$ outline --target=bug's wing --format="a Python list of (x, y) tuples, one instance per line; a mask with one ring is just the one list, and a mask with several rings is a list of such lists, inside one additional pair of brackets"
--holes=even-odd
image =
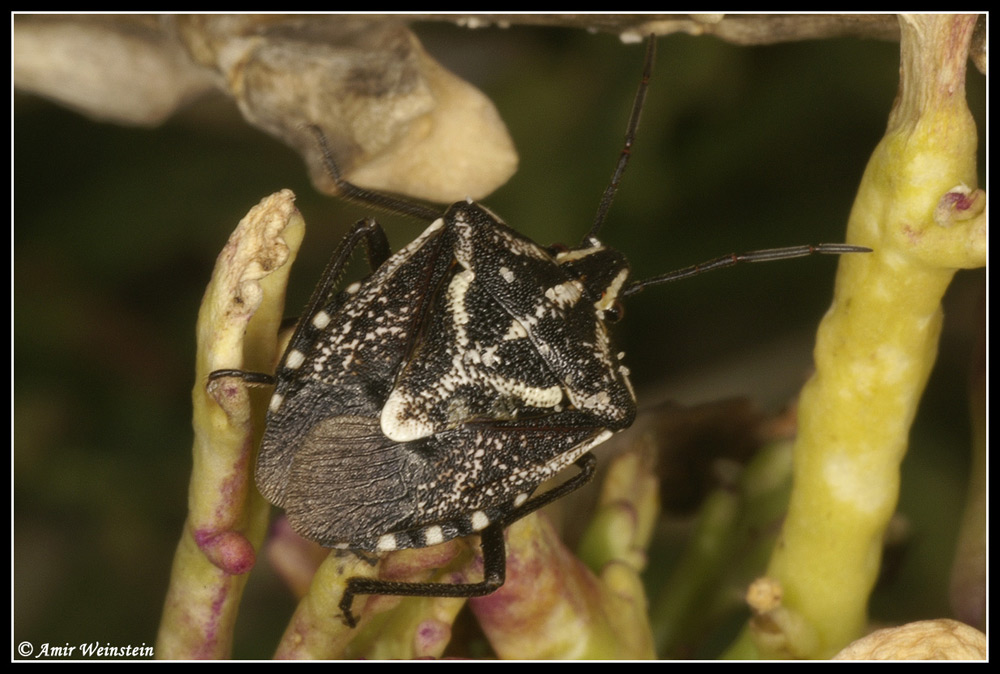
[(324, 430), (331, 419), (339, 417), (377, 419), (397, 372), (410, 351), (436, 291), (453, 261), (450, 233), (438, 220), (413, 242), (395, 254), (364, 281), (328, 298), (311, 316), (302, 317), (302, 325), (286, 352), (279, 367), (256, 468), (256, 482), (263, 495), (276, 505), (285, 506), (291, 467), (297, 453), (309, 442), (311, 451), (318, 451), (324, 437), (326, 452), (337, 453), (356, 451), (353, 441), (338, 447), (337, 436)]
[[(543, 481), (554, 475), (612, 434), (608, 431), (593, 428), (587, 415), (577, 412), (566, 412), (523, 421), (469, 424), (419, 441), (395, 443), (381, 434), (377, 419), (362, 417), (335, 417), (314, 425), (294, 456), (286, 498), (286, 515), (295, 531), (326, 546), (379, 551), (426, 546), (474, 533), (495, 522), (509, 523), (511, 515)], [(340, 451), (330, 452), (329, 446), (337, 446)]]
[(339, 416), (326, 418), (311, 426), (295, 451), (288, 473), (288, 483), (284, 493), (286, 515), (293, 529), (305, 537), (328, 547), (345, 547), (375, 551), (379, 535), (411, 520), (416, 506), (413, 486), (407, 478), (418, 466), (413, 465), (418, 458), (399, 444), (389, 440), (380, 432), (377, 419), (372, 417)]

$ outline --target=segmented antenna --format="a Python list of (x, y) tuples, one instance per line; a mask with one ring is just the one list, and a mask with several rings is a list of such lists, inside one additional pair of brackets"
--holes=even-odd
[[(623, 298), (636, 294), (647, 287), (666, 283), (746, 262), (762, 262), (796, 258), (819, 254), (838, 254), (872, 252), (869, 248), (844, 244), (819, 244), (753, 251), (739, 254), (734, 253), (648, 279), (631, 283), (620, 293)], [(624, 144), (610, 183), (602, 196), (594, 222), (585, 240), (595, 239), (604, 223), (628, 163), (644, 104), (655, 58), (656, 35), (652, 33), (647, 39), (647, 48), (642, 78), (636, 94), (626, 131)]]
[(671, 282), (695, 276), (706, 272), (733, 266), (741, 263), (764, 262), (796, 258), (819, 254), (871, 253), (871, 248), (846, 244), (819, 244), (817, 245), (803, 245), (772, 249), (766, 249), (737, 254), (733, 253), (698, 264), (640, 281), (631, 282), (621, 293), (621, 297), (627, 297), (636, 294), (647, 287)]
[(599, 231), (605, 222), (607, 214), (617, 191), (630, 157), (632, 145), (634, 141), (652, 72), (653, 65), (655, 58), (655, 48), (656, 42), (655, 35), (651, 34), (647, 39), (647, 48), (642, 78), (633, 104), (630, 119), (626, 130), (624, 146), (620, 155), (610, 183), (602, 196), (594, 222), (587, 236), (588, 239), (596, 238)]

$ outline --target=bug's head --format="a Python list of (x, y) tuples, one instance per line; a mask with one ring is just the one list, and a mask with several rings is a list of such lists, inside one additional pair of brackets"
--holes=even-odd
[(630, 270), (625, 256), (616, 250), (606, 247), (595, 239), (590, 239), (585, 247), (558, 252), (555, 257), (557, 263), (568, 274), (582, 283), (586, 298), (609, 319), (614, 320), (620, 313), (619, 296), (627, 281)]

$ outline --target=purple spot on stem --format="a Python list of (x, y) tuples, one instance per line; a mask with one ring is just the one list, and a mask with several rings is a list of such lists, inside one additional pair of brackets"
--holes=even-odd
[(417, 657), (435, 655), (439, 653), (451, 638), (451, 631), (450, 626), (437, 620), (425, 620), (419, 625), (414, 638), (414, 652)]
[(971, 206), (972, 200), (969, 194), (963, 194), (959, 192), (950, 192), (945, 195), (943, 199), (951, 205), (955, 210), (966, 210)]
[(255, 552), (251, 543), (241, 533), (233, 531), (213, 532), (201, 530), (196, 530), (193, 535), (196, 543), (212, 564), (230, 575), (239, 575), (249, 572), (255, 564)]

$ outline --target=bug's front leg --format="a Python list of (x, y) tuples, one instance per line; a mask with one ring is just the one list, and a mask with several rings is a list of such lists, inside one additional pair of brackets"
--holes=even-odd
[[(332, 297), (336, 284), (357, 248), (363, 244), (371, 271), (378, 269), (390, 256), (390, 248), (384, 231), (377, 221), (367, 217), (355, 223), (350, 231), (336, 248), (303, 314), (305, 316), (312, 316)], [(208, 377), (209, 383), (228, 376), (242, 379), (247, 385), (262, 385), (273, 386), (276, 382), (275, 376), (267, 373), (253, 372), (236, 369), (220, 369), (210, 373)], [(289, 344), (294, 344), (302, 328), (300, 323)]]

